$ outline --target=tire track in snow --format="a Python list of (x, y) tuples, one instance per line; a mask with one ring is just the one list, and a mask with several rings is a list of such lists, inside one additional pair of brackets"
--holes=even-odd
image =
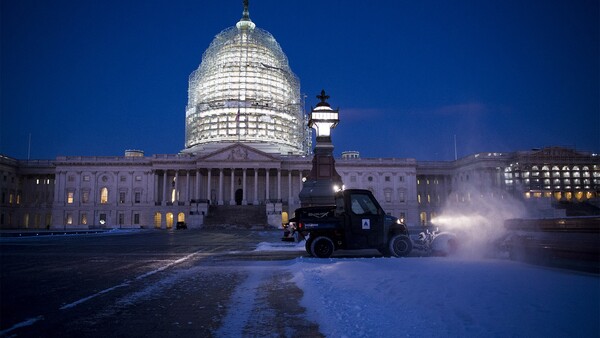
[(227, 314), (223, 320), (221, 328), (215, 332), (215, 337), (241, 337), (250, 317), (255, 306), (259, 287), (262, 283), (264, 278), (264, 269), (260, 268), (250, 268), (245, 270), (249, 274), (245, 281), (238, 286), (231, 298), (231, 302), (229, 305)]

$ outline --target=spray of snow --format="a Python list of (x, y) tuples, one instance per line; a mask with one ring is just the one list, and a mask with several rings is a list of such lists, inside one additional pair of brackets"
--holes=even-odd
[(439, 216), (435, 217), (431, 220), (433, 225), (454, 233), (458, 236), (459, 249), (456, 254), (466, 258), (480, 258), (494, 254), (495, 242), (505, 234), (504, 221), (510, 218), (518, 218), (527, 216), (528, 212), (524, 205), (519, 201), (501, 192), (493, 194), (483, 197), (474, 188), (464, 194), (472, 196), (471, 200), (463, 203), (449, 202), (443, 209)]

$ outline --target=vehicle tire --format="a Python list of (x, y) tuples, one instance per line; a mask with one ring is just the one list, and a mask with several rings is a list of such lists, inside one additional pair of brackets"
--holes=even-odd
[(305, 249), (307, 253), (311, 256), (312, 256), (311, 247), (313, 241), (312, 237), (309, 236), (305, 241)]
[(412, 248), (412, 243), (409, 237), (405, 235), (395, 235), (390, 239), (388, 247), (390, 255), (396, 257), (400, 257), (407, 256), (411, 252)]
[(320, 258), (327, 258), (331, 257), (335, 249), (333, 241), (329, 237), (323, 236), (319, 236), (313, 240), (310, 246), (311, 250), (310, 251), (313, 256)]

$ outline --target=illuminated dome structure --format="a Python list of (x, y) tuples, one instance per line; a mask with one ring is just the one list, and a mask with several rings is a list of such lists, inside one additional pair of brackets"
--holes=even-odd
[(242, 142), (269, 153), (301, 155), (307, 154), (311, 147), (311, 137), (301, 99), (299, 78), (290, 70), (287, 58), (273, 36), (266, 31), (256, 27), (249, 17), (248, 2), (244, 0), (244, 9), (242, 19), (233, 27), (228, 28), (217, 35), (203, 55), (200, 67), (189, 76), (188, 103), (186, 109), (186, 136), (184, 152), (194, 153), (215, 150), (236, 142)]

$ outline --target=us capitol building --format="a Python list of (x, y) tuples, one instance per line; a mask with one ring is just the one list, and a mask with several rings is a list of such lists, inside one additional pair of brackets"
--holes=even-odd
[[(286, 55), (270, 33), (257, 27), (250, 19), (246, 1), (241, 21), (218, 34), (203, 55), (201, 65), (189, 77), (188, 101), (185, 113), (185, 149), (176, 154), (146, 156), (140, 150), (126, 150), (124, 156), (104, 157), (58, 157), (54, 160), (19, 160), (0, 155), (0, 228), (86, 229), (91, 228), (173, 228), (176, 222), (185, 222), (192, 228), (229, 224), (252, 226), (279, 226), (300, 206), (299, 195), (304, 179), (311, 171), (312, 149), (312, 133), (308, 126), (299, 79), (290, 69)], [(335, 162), (346, 188), (370, 189), (388, 213), (404, 219), (409, 226), (427, 225), (445, 206), (475, 203), (482, 199), (490, 200), (514, 197), (547, 213), (553, 213), (557, 205), (586, 205), (597, 210), (600, 187), (600, 159), (597, 155), (559, 147), (507, 153), (479, 153), (454, 161), (434, 162), (403, 158), (361, 158), (358, 152), (346, 151)]]

